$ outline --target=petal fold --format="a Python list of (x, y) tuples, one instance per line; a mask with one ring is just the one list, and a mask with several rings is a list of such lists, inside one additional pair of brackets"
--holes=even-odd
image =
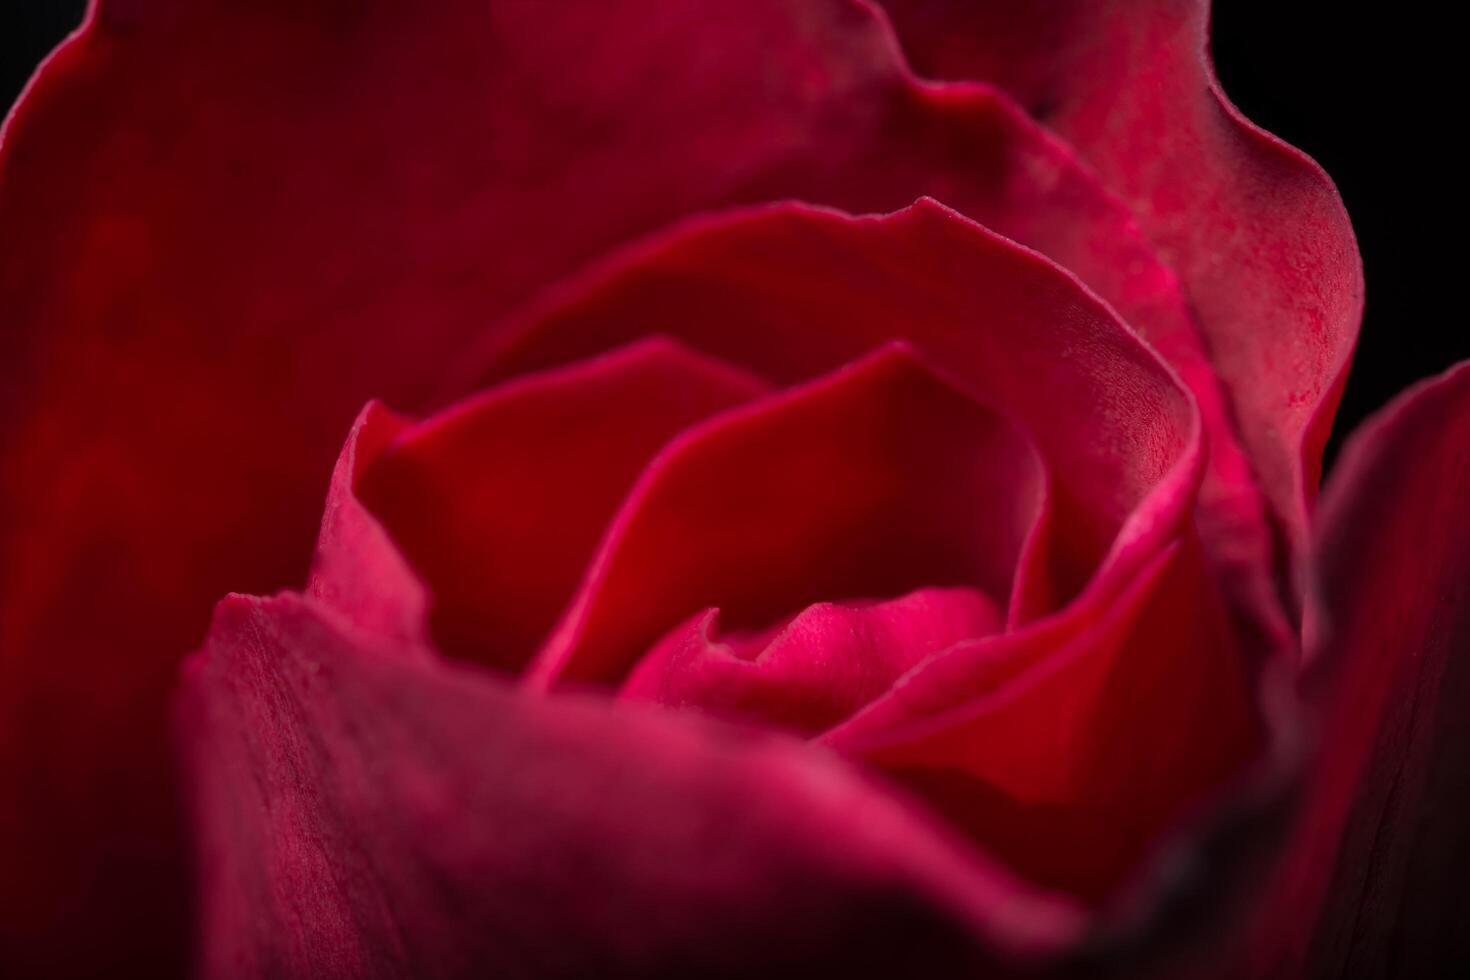
[(1372, 418), (1348, 440), (1322, 498), (1309, 597), (1307, 694), (1315, 700), (1323, 720), (1315, 763), (1269, 899), (1263, 902), (1255, 968), (1278, 974), (1331, 977), (1435, 975), (1470, 955), (1462, 895), (1470, 859), (1470, 789), (1465, 762), (1470, 753), (1466, 706), (1470, 701), (1470, 510), (1465, 505), (1465, 488), (1470, 485), (1470, 363), (1464, 363), (1406, 392)]
[(998, 632), (1004, 625), (1004, 609), (975, 588), (930, 588), (881, 603), (817, 603), (774, 628), (756, 631), (720, 631), (717, 610), (708, 610), (666, 636), (635, 668), (620, 691), (620, 697), (654, 702), (676, 709), (696, 707), (705, 713), (755, 719), (811, 735), (839, 722), (886, 691), (898, 677), (924, 657), (962, 641)]
[(896, 344), (825, 377), (688, 429), (649, 465), (611, 523), (567, 612), (527, 670), (527, 682), (537, 688), (572, 682), (619, 683), (664, 634), (701, 609), (717, 605), (729, 626), (762, 629), (815, 601), (890, 598), (923, 586), (971, 586), (1005, 607), (1025, 548), (1046, 503), (1046, 472), (1025, 434), (1004, 418), (939, 379), (904, 347)]
[(350, 432), (331, 479), (307, 591), (315, 599), (338, 610), (365, 630), (390, 636), (411, 645), (426, 642), (425, 626), (429, 599), (426, 585), (407, 563), (396, 540), (362, 501), (357, 489), (363, 473), (413, 425), (375, 401), (364, 408)]
[(1184, 534), (1152, 557), (1114, 593), (1095, 589), (1061, 615), (1023, 631), (957, 644), (920, 661), (884, 695), (820, 738), (823, 743), (872, 763), (907, 784), (1020, 874), (1095, 903), (1116, 899), (1153, 869), (1143, 860), (1191, 830), (1190, 823), (1241, 779), (1266, 744), (1255, 679), (1246, 668), (1225, 627), (1225, 615), (1193, 535)]
[[(100, 970), (176, 973), (184, 900), (163, 710), (178, 656), (195, 645), (219, 594), (299, 584), (309, 564), (314, 525), (342, 433), (369, 398), (419, 413), (467, 392), (443, 388), (444, 366), (517, 304), (619, 243), (706, 208), (802, 196), (857, 212), (894, 210), (928, 193), (1065, 263), (1151, 337), (1170, 336), (1186, 313), (1176, 284), (1128, 212), (1071, 153), (997, 93), (982, 87), (932, 89), (911, 79), (872, 10), (846, 0), (754, 1), (718, 15), (686, 2), (393, 4), (116, 0), (94, 5), (85, 26), (50, 58), (5, 124), (0, 149), (0, 310), (0, 542), (0, 795), (19, 802), (22, 822), (0, 843), (19, 870), (0, 887), (27, 923), (5, 938), (43, 964), (60, 949)], [(70, 942), (82, 921), (107, 936), (84, 946)], [(133, 773), (153, 774), (147, 792), (133, 792)], [(77, 675), (92, 678), (86, 698), (76, 697)]]
[(1209, 0), (1072, 0), (1035, 6), (1002, 0), (881, 0), (916, 71), (932, 78), (978, 80), (999, 85), (1071, 145), (1110, 190), (1127, 202), (1142, 228), (1180, 277), (1204, 334), (1211, 361), (1228, 387), (1233, 410), (1258, 478), (1300, 561), (1320, 474), (1321, 456), (1355, 344), (1363, 303), (1363, 272), (1352, 228), (1333, 183), (1311, 159), (1248, 122), (1223, 94), (1208, 57)]
[(1058, 603), (1075, 595), (1111, 548), (1125, 552), (1120, 535), (1164, 536), (1191, 512), (1202, 463), (1201, 430), (1195, 403), (1174, 375), (1109, 308), (1064, 270), (933, 201), (924, 200), (891, 215), (856, 218), (808, 205), (780, 205), (695, 221), (630, 247), (520, 313), (515, 327), (486, 348), (475, 377), (485, 383), (586, 356), (636, 337), (651, 324), (691, 347), (786, 385), (811, 379), (895, 339), (910, 345), (949, 380), (1021, 426), (1036, 442), (1055, 490), (1049, 561)]
[(189, 663), (179, 718), (199, 836), (200, 890), (204, 911), (201, 977), (517, 976), (552, 977), (746, 976), (761, 973), (970, 968), (995, 976), (1076, 940), (1078, 920), (1070, 905), (1037, 895), (968, 853), (917, 811), (818, 749), (782, 738), (577, 698), (525, 698), (464, 667), (396, 654), (309, 601), (288, 594), (274, 599), (233, 598), (220, 605), (206, 650)]
[[(748, 373), (659, 338), (647, 338), (588, 361), (507, 382), (404, 431), (362, 472), (357, 491), (432, 591), (431, 627), (439, 650), (516, 673), (531, 657), (571, 598), (601, 534), (640, 472), (666, 442), (697, 421), (763, 394), (769, 386)], [(382, 601), (395, 602), (391, 589)]]

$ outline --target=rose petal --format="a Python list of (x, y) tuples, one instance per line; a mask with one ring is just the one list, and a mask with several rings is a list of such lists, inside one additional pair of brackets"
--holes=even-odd
[(1045, 474), (1030, 442), (1011, 423), (939, 380), (902, 347), (892, 346), (833, 375), (714, 418), (676, 439), (651, 463), (614, 518), (566, 615), (526, 671), (527, 682), (536, 687), (579, 681), (619, 682), (660, 637), (697, 610), (718, 605), (730, 627), (763, 627), (813, 601), (894, 596), (924, 585), (972, 585), (1002, 605), (1007, 602), (1025, 545), (1045, 503)]
[(659, 339), (651, 339), (590, 361), (512, 382), (459, 405), (403, 433), (363, 472), (357, 491), (425, 581), (433, 595), (432, 630), (437, 649), (511, 671), (519, 670), (546, 636), (571, 597), (602, 532), (642, 468), (665, 442), (695, 421), (761, 394), (767, 386), (748, 374)]
[(622, 698), (651, 701), (676, 709), (695, 707), (707, 713), (755, 719), (811, 735), (837, 723), (883, 693), (902, 674), (925, 656), (964, 640), (999, 631), (1004, 625), (1004, 610), (975, 588), (923, 588), (895, 600), (866, 604), (816, 603), (775, 628), (751, 633), (718, 630), (718, 610), (708, 610), (664, 638), (634, 669), (619, 693)]
[(1361, 264), (1350, 223), (1330, 179), (1309, 158), (1251, 124), (1225, 98), (1207, 58), (1208, 0), (1074, 0), (1036, 5), (993, 0), (882, 0), (917, 71), (933, 78), (978, 79), (999, 84), (1071, 144), (1135, 212), (1141, 225), (1181, 276), (1208, 342), (1211, 359), (1228, 386), (1240, 430), (1264, 489), (1298, 549), (1305, 548), (1308, 509), (1316, 495), (1322, 452), (1356, 339), (1364, 297)]
[(1192, 535), (1185, 535), (1150, 561), (1119, 595), (1087, 594), (1061, 617), (1022, 632), (955, 646), (920, 663), (881, 698), (821, 738), (825, 744), (868, 760), (904, 781), (983, 842), (989, 852), (1030, 879), (1095, 902), (1115, 895), (1120, 887), (1148, 870), (1141, 859), (1160, 850), (1194, 808), (1219, 795), (1255, 755), (1261, 742), (1254, 686), (1224, 625), (1226, 618)]
[[(435, 397), (443, 364), (510, 304), (609, 246), (698, 208), (801, 194), (858, 210), (890, 209), (932, 192), (1069, 264), (1139, 323), (1180, 317), (1179, 293), (1127, 214), (1068, 153), (995, 92), (920, 87), (904, 73), (881, 24), (849, 2), (752, 2), (718, 17), (684, 4), (372, 4), (116, 1), (93, 4), (86, 27), (51, 58), (5, 125), (0, 171), (0, 301), (7, 323), (0, 335), (0, 542), (0, 724), (0, 791), (21, 813), (3, 845), (14, 862), (0, 895), (6, 942), (49, 970), (56, 951), (160, 974), (177, 958), (183, 905), (162, 714), (175, 656), (195, 643), (213, 599), (230, 588), (272, 589), (304, 572), (322, 487), (351, 416), (371, 396), (414, 410)], [(71, 942), (77, 921), (108, 933), (90, 945)], [(135, 882), (158, 883), (143, 902)]]
[(198, 825), (203, 917), (201, 976), (519, 976), (556, 977), (741, 976), (840, 971), (970, 968), (992, 976), (1009, 958), (1057, 951), (1078, 934), (1074, 909), (1035, 894), (977, 860), (902, 801), (818, 750), (774, 736), (737, 733), (672, 715), (567, 698), (544, 700), (514, 694), (469, 671), (383, 649), (301, 598), (233, 599), (220, 605), (206, 651), (189, 665), (180, 720)]
[(1125, 526), (1163, 535), (1188, 515), (1199, 465), (1198, 423), (1193, 404), (1164, 366), (1111, 311), (1059, 268), (927, 199), (892, 215), (860, 219), (796, 204), (757, 210), (713, 223), (698, 221), (631, 250), (526, 313), (519, 329), (493, 353), (482, 377), (491, 380), (566, 361), (627, 341), (652, 325), (687, 344), (786, 384), (832, 369), (895, 337), (913, 345), (953, 381), (1023, 425), (1039, 446), (1054, 484), (1051, 571), (1058, 602), (1076, 594)]
[(396, 542), (361, 500), (356, 487), (363, 474), (391, 445), (413, 426), (375, 401), (364, 408), (355, 422), (333, 472), (307, 591), (313, 598), (338, 610), (362, 628), (414, 645), (427, 643), (425, 624), (429, 592), (402, 555)]
[(1254, 967), (1313, 977), (1434, 976), (1467, 959), (1464, 878), (1470, 857), (1470, 784), (1465, 777), (1470, 738), (1465, 707), (1470, 698), (1470, 514), (1464, 494), (1470, 483), (1470, 362), (1404, 393), (1351, 437), (1328, 483), (1322, 504), (1310, 596), (1308, 691), (1326, 711), (1318, 761), (1269, 901), (1262, 901)]

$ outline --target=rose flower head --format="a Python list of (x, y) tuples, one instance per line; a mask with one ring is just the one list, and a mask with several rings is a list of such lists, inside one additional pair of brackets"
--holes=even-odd
[(7, 976), (393, 977), (1048, 976), (1243, 977), (1372, 976), (1392, 950), (1403, 976), (1450, 956), (1441, 907), (1456, 886), (1432, 856), (1456, 846), (1454, 762), (1470, 737), (1446, 706), (1463, 694), (1470, 564), (1470, 374), (1462, 366), (1405, 394), (1353, 438), (1319, 503), (1322, 454), (1357, 336), (1364, 283), (1351, 225), (1330, 180), (1312, 161), (1247, 122), (1222, 95), (1206, 55), (1208, 6), (1198, 0), (1070, 0), (1048, 3), (833, 0), (436, 0), (101, 0), (41, 68), (6, 122), (0, 149), (0, 799), (0, 972)]

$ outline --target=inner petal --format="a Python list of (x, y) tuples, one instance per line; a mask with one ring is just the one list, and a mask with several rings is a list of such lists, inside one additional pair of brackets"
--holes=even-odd
[(640, 662), (621, 691), (623, 697), (678, 708), (695, 708), (714, 714), (756, 719), (812, 735), (844, 719), (886, 691), (895, 680), (921, 659), (965, 639), (990, 634), (1004, 627), (1005, 611), (992, 599), (973, 587), (923, 588), (894, 600), (879, 602), (827, 602), (814, 604), (775, 627), (751, 631), (719, 631), (718, 610), (708, 610), (670, 633)]
[(570, 598), (602, 531), (644, 465), (665, 442), (691, 423), (763, 393), (766, 386), (751, 374), (657, 337), (584, 362), (509, 383), (456, 406), (401, 435), (362, 475), (357, 491), (432, 591), (431, 630), (442, 651), (510, 670), (519, 669), (543, 639)]
[(1008, 600), (1023, 552), (1045, 504), (1044, 470), (1028, 438), (1015, 425), (933, 375), (904, 345), (892, 345), (823, 379), (711, 420), (676, 440), (651, 464), (608, 530), (579, 594), (528, 670), (528, 683), (536, 688), (569, 681), (618, 684), (667, 631), (701, 610), (717, 606), (727, 629), (763, 629), (816, 601), (897, 596), (921, 587), (963, 586), (980, 591), (1002, 609)]
[(1025, 608), (1031, 618), (1055, 610), (1081, 592), (1123, 537), (1150, 526), (1161, 533), (1179, 522), (1194, 491), (1132, 530), (1125, 527), (1171, 475), (1200, 462), (1196, 406), (1157, 357), (1118, 317), (1063, 269), (929, 200), (891, 215), (853, 219), (816, 208), (790, 206), (678, 229), (610, 260), (529, 310), (488, 357), (485, 378), (501, 378), (575, 358), (630, 338), (654, 322), (681, 342), (786, 385), (810, 381), (894, 339), (910, 344), (955, 383), (1026, 428), (1045, 461), (1051, 483), (1050, 593), (1033, 596)]

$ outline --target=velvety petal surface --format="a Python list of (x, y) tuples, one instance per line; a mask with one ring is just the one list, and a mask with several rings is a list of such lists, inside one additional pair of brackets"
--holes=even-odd
[(1077, 150), (1110, 190), (1121, 196), (1181, 279), (1205, 336), (1211, 361), (1228, 385), (1232, 405), (1257, 475), (1298, 551), (1306, 546), (1307, 514), (1316, 494), (1322, 452), (1359, 328), (1363, 292), (1361, 264), (1350, 223), (1331, 181), (1312, 160), (1251, 124), (1224, 96), (1208, 59), (1208, 0), (1070, 0), (1041, 4), (1003, 0), (882, 0), (916, 71), (931, 78), (980, 79), (1000, 86)]
[(902, 340), (962, 390), (1016, 422), (1034, 440), (1048, 469), (1053, 496), (1048, 563), (1054, 594), (1034, 603), (1039, 612), (1079, 591), (1124, 530), (1169, 525), (1191, 510), (1201, 459), (1196, 406), (1171, 372), (1108, 308), (1064, 270), (929, 199), (891, 215), (857, 218), (801, 204), (755, 209), (714, 222), (698, 220), (627, 249), (522, 313), (516, 327), (487, 347), (474, 379), (486, 383), (581, 358), (656, 329), (692, 347), (786, 385), (834, 369), (893, 339)]
[(982, 863), (919, 812), (823, 751), (775, 735), (730, 730), (676, 715), (574, 698), (528, 699), (468, 669), (408, 656), (301, 597), (231, 598), (219, 607), (206, 649), (187, 668), (179, 720), (197, 822), (204, 909), (200, 964), (203, 977), (656, 977), (906, 973), (969, 969), (991, 977), (1011, 975), (1007, 962), (1055, 951), (1078, 934), (1075, 909), (1031, 891)]
[(836, 724), (884, 693), (896, 679), (924, 657), (963, 641), (997, 632), (1005, 626), (1004, 609), (977, 588), (960, 586), (924, 588), (884, 602), (822, 602), (810, 606), (776, 626), (762, 630), (721, 630), (718, 609), (707, 610), (665, 636), (636, 666), (619, 692), (623, 698), (765, 722), (811, 735)]
[(1318, 760), (1269, 902), (1263, 903), (1254, 968), (1272, 976), (1366, 977), (1450, 975), (1470, 955), (1463, 889), (1470, 869), (1470, 838), (1465, 821), (1470, 795), (1466, 763), (1470, 749), (1470, 512), (1465, 503), (1470, 482), (1470, 364), (1463, 364), (1405, 393), (1365, 424), (1348, 442), (1324, 493), (1314, 555), (1309, 626), (1307, 689), (1324, 713)]
[[(270, 590), (303, 574), (320, 496), (342, 431), (369, 397), (412, 411), (438, 399), (445, 362), (512, 304), (611, 245), (701, 207), (800, 195), (858, 211), (893, 209), (929, 192), (1066, 263), (1147, 330), (1171, 331), (1182, 321), (1179, 292), (1123, 207), (1065, 150), (998, 94), (979, 87), (925, 87), (906, 75), (884, 26), (868, 8), (843, 1), (745, 3), (720, 15), (688, 3), (269, 3), (115, 0), (97, 5), (85, 29), (51, 57), (5, 126), (0, 164), (0, 302), (7, 324), (0, 336), (0, 540), (0, 781), (24, 821), (5, 842), (4, 944), (33, 964), (72, 954), (165, 972), (177, 966), (183, 897), (163, 715), (176, 655), (194, 645), (215, 597), (231, 589)], [(74, 923), (85, 920), (105, 934), (89, 945), (70, 943)]]
[(1098, 903), (1119, 897), (1120, 889), (1157, 870), (1144, 864), (1243, 773), (1264, 744), (1256, 689), (1225, 626), (1226, 618), (1192, 535), (1183, 533), (1111, 596), (1085, 595), (1062, 617), (1021, 632), (957, 644), (920, 661), (885, 694), (821, 737), (822, 743), (871, 762), (912, 788), (999, 859), (1037, 883)]
[[(660, 637), (703, 608), (715, 606), (732, 628), (764, 628), (818, 601), (891, 598), (924, 586), (969, 586), (1005, 608), (1028, 540), (1042, 516), (1047, 491), (1042, 465), (1024, 432), (935, 376), (903, 346), (891, 346), (840, 371), (688, 430), (648, 465), (606, 532), (564, 617), (527, 669), (526, 681), (537, 689), (576, 681), (618, 684)], [(833, 663), (834, 684), (845, 666)]]
[(459, 404), (399, 435), (358, 478), (357, 493), (432, 591), (431, 629), (437, 650), (518, 672), (539, 646), (571, 598), (601, 534), (638, 475), (664, 443), (700, 419), (765, 393), (767, 385), (743, 371), (688, 351), (673, 342), (650, 338), (586, 362), (513, 381)]
[(332, 475), (306, 592), (344, 615), (363, 629), (393, 637), (411, 646), (427, 643), (426, 618), (431, 599), (429, 590), (403, 556), (400, 544), (365, 505), (356, 490), (363, 472), (414, 425), (376, 402), (367, 404), (354, 423)]

